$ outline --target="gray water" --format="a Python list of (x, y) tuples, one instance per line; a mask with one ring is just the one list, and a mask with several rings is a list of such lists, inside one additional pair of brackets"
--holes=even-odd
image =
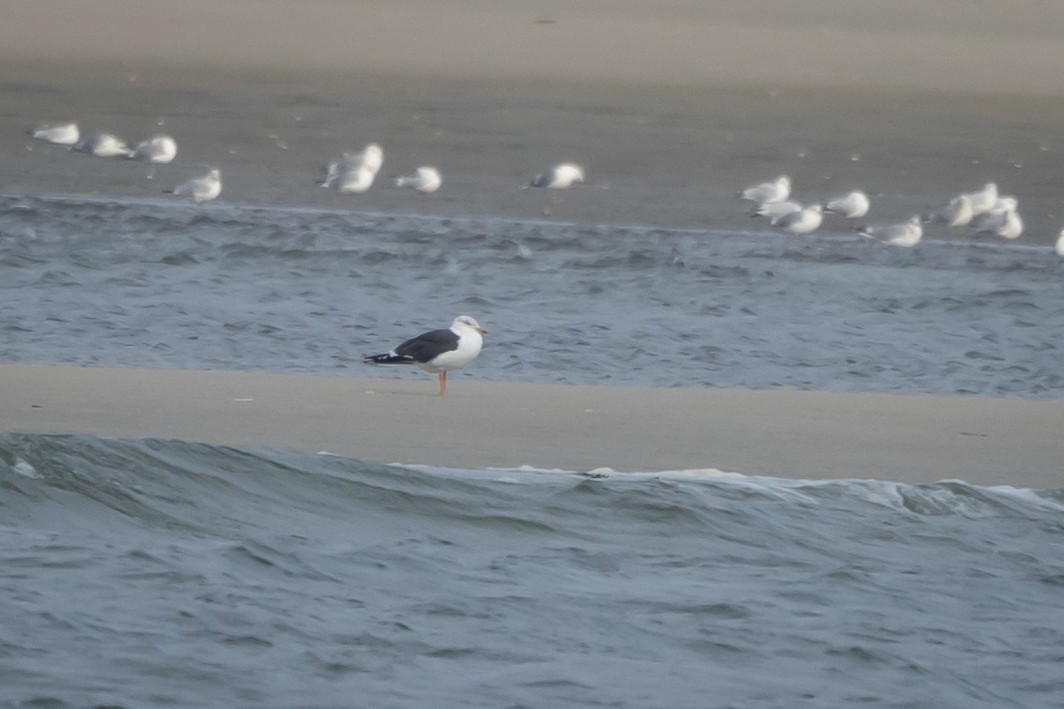
[(467, 312), (492, 330), (481, 358), (457, 376), (496, 381), (689, 387), (741, 387), (1053, 398), (1064, 396), (1064, 262), (1050, 248), (986, 242), (928, 241), (911, 250), (890, 248), (847, 233), (847, 224), (828, 225), (827, 235), (808, 239), (774, 234), (671, 231), (651, 228), (478, 218), (463, 219), (216, 204), (199, 207), (165, 202), (0, 197), (0, 361), (423, 377), (423, 372), (368, 369), (359, 359)]
[[(976, 487), (959, 480), (916, 486), (887, 481), (804, 481), (736, 476), (398, 468), (347, 458), (164, 441), (0, 433), (0, 706), (51, 709), (92, 707), (315, 708), (853, 707), (1064, 707), (1064, 491)], [(0, 196), (0, 361), (418, 377), (424, 373), (366, 369), (358, 358), (467, 312), (492, 329), (483, 354), (460, 375), (478, 380), (699, 387), (723, 386), (1048, 398), (1061, 397), (1064, 263), (1046, 247), (929, 241), (912, 250), (892, 249), (848, 235), (842, 225), (817, 238), (474, 218), (466, 219), (219, 204), (196, 207), (168, 202)]]
[(958, 481), (922, 486), (866, 481), (807, 481), (622, 474), (594, 477), (556, 472), (412, 470), (326, 456), (229, 449), (169, 441), (126, 441), (0, 434), (0, 705), (17, 707), (512, 707), (1064, 707), (1064, 492), (978, 488)]

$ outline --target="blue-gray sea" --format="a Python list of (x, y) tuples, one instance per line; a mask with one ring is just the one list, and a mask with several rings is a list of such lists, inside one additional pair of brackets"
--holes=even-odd
[[(857, 480), (830, 481), (676, 474), (390, 467), (362, 460), (265, 449), (245, 450), (169, 440), (122, 440), (0, 432), (0, 707), (416, 708), (1009, 707), (1064, 707), (1064, 490)], [(481, 358), (454, 376), (476, 380), (682, 387), (788, 388), (1048, 399), (1064, 397), (1064, 262), (1045, 246), (930, 239), (912, 249), (894, 249), (856, 237), (839, 221), (812, 239), (751, 231), (715, 231), (228, 204), (191, 205), (159, 200), (0, 196), (0, 361), (417, 377), (421, 371), (366, 370), (359, 359), (467, 312), (491, 330)]]

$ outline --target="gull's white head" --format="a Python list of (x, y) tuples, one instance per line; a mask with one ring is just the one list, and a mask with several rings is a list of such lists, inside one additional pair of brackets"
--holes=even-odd
[(574, 163), (562, 163), (555, 168), (555, 184), (560, 187), (564, 186), (568, 186), (576, 182), (583, 183), (585, 179), (585, 174), (582, 167)]
[(375, 142), (371, 142), (365, 147), (361, 156), (362, 166), (363, 167), (375, 173), (379, 170), (383, 163), (383, 150), (381, 146)]
[(488, 330), (480, 325), (472, 316), (466, 315), (460, 315), (454, 319), (451, 328), (458, 331), (470, 330), (474, 331), (482, 335), (488, 333)]

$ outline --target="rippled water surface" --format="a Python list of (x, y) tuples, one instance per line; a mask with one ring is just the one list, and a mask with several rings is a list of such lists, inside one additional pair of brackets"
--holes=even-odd
[(0, 705), (31, 707), (457, 707), (1052, 707), (1064, 696), (1064, 497), (1060, 492), (978, 487), (955, 481), (922, 486), (866, 481), (792, 481), (699, 473), (655, 475), (391, 468), (337, 457), (233, 449), (154, 440), (132, 442), (3, 434), (0, 448)]
[(67, 197), (0, 197), (0, 332), (0, 360), (85, 364), (335, 373), (345, 371), (362, 376), (422, 376), (417, 372), (366, 369), (359, 358), (470, 313), (492, 330), (483, 355), (461, 375), (484, 380), (664, 386), (782, 388), (1059, 398), (1064, 391), (1064, 262), (1047, 248), (993, 243), (926, 242), (911, 250), (890, 248), (849, 235), (845, 224), (830, 225), (827, 236), (800, 238), (761, 233), (670, 231), (650, 228), (475, 218), (463, 219), (216, 204), (197, 207), (160, 201), (123, 202)]

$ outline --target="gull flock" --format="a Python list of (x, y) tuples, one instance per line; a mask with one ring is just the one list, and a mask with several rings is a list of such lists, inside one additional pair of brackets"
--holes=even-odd
[[(912, 248), (923, 239), (925, 225), (938, 225), (952, 229), (967, 229), (972, 236), (989, 235), (1012, 241), (1023, 235), (1024, 224), (1019, 211), (1019, 200), (1015, 196), (999, 194), (997, 184), (989, 181), (982, 189), (958, 194), (941, 207), (923, 214), (914, 214), (906, 221), (873, 225), (861, 224), (855, 227), (856, 234), (893, 246)], [(810, 235), (822, 225), (826, 213), (851, 221), (865, 217), (871, 209), (871, 201), (863, 190), (855, 190), (831, 198), (822, 204), (817, 202), (806, 205), (792, 198), (792, 182), (789, 176), (782, 175), (773, 180), (751, 185), (739, 192), (739, 198), (752, 203), (748, 213), (754, 217), (766, 217), (772, 227), (797, 235)], [(1064, 257), (1064, 229), (1057, 237), (1055, 251)]]
[[(820, 201), (803, 204), (792, 197), (792, 178), (784, 174), (771, 180), (751, 185), (738, 192), (739, 197), (750, 204), (748, 214), (765, 218), (773, 228), (794, 235), (810, 235), (817, 231), (827, 218), (837, 218), (855, 224), (854, 231), (860, 236), (892, 246), (912, 248), (921, 242), (926, 224), (956, 230), (966, 229), (973, 236), (988, 235), (1011, 241), (1019, 238), (1025, 230), (1017, 196), (1000, 195), (996, 183), (988, 182), (982, 189), (959, 193), (944, 205), (901, 222), (880, 224), (857, 224), (871, 210), (871, 202), (867, 192), (857, 189)], [(149, 179), (154, 176), (154, 165), (172, 163), (177, 155), (177, 142), (169, 135), (155, 135), (131, 147), (112, 133), (99, 132), (84, 136), (74, 122), (38, 126), (29, 132), (33, 138), (96, 157), (136, 160), (150, 163), (153, 171), (148, 174)], [(371, 141), (359, 152), (345, 152), (324, 166), (320, 186), (341, 193), (364, 193), (374, 185), (384, 161), (384, 151), (380, 144)], [(524, 188), (566, 189), (585, 180), (584, 168), (575, 163), (563, 162), (534, 175)], [(223, 192), (220, 169), (211, 168), (206, 173), (185, 181), (168, 191), (200, 203), (214, 200)], [(410, 174), (395, 178), (394, 186), (430, 195), (442, 187), (442, 173), (435, 166), (421, 165)], [(1064, 258), (1064, 233), (1063, 229), (1055, 242), (1055, 252)]]
[[(177, 155), (177, 142), (169, 135), (156, 135), (130, 148), (126, 142), (111, 133), (101, 132), (83, 136), (75, 122), (41, 125), (28, 132), (33, 138), (52, 144), (65, 146), (74, 151), (96, 157), (129, 159), (147, 162), (153, 165), (171, 163)], [(371, 142), (360, 152), (344, 152), (323, 167), (324, 176), (318, 182), (324, 188), (342, 193), (364, 193), (374, 185), (384, 161), (384, 150), (378, 143)], [(564, 189), (585, 181), (584, 169), (575, 163), (564, 162), (534, 175), (525, 187), (542, 187), (552, 189)], [(176, 195), (188, 195), (196, 204), (216, 199), (222, 192), (221, 171), (212, 167), (207, 173), (192, 178), (168, 191)], [(434, 193), (443, 185), (440, 169), (430, 165), (420, 165), (410, 174), (397, 177), (394, 181), (395, 187), (409, 189), (424, 194)], [(154, 171), (147, 176), (154, 177)]]

